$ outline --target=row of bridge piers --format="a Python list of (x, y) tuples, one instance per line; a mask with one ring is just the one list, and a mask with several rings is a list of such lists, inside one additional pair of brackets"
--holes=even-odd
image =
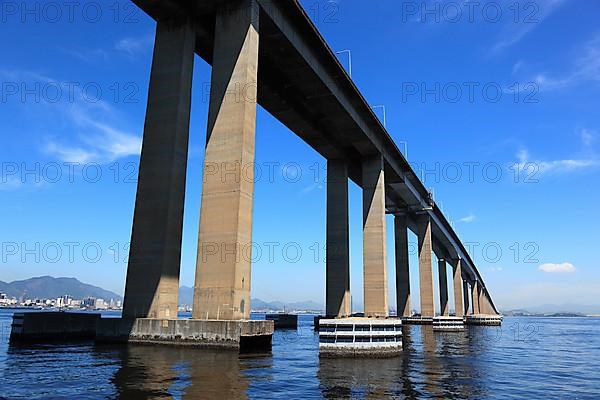
[[(366, 317), (387, 317), (389, 313), (386, 236), (385, 177), (381, 156), (367, 158), (363, 163), (363, 247), (364, 285), (364, 313)], [(326, 317), (347, 317), (352, 314), (350, 286), (348, 188), (348, 166), (344, 160), (328, 160), (327, 207), (326, 309)], [(396, 294), (396, 310), (399, 317), (413, 317), (409, 271), (409, 247), (408, 236), (409, 218), (414, 218), (417, 223), (420, 303), (420, 313), (423, 318), (436, 317), (434, 288), (432, 222), (426, 209), (417, 214), (396, 213), (394, 217)], [(478, 280), (469, 280), (463, 272), (463, 259), (451, 259), (438, 254), (439, 296), (440, 316), (449, 316), (449, 306), (447, 264), (452, 266), (451, 282), (453, 287), (455, 315), (460, 317), (472, 314), (497, 314)]]

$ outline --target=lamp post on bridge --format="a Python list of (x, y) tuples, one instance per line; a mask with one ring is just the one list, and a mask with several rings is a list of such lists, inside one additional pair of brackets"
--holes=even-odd
[(349, 70), (349, 75), (352, 79), (352, 55), (351, 50), (345, 49), (347, 50), (343, 50), (336, 52), (337, 55), (344, 54), (348, 54), (349, 67), (348, 72)]

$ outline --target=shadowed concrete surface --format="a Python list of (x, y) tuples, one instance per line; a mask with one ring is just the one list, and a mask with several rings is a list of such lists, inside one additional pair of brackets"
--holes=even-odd
[(168, 318), (177, 316), (182, 233), (188, 147), (191, 92), (195, 38), (190, 22), (165, 20), (157, 24), (155, 45), (152, 66), (137, 192), (124, 302), (123, 315), (128, 318)]
[(348, 163), (344, 160), (328, 160), (327, 165), (327, 219), (326, 228), (327, 232), (326, 259), (326, 316), (331, 317), (345, 317), (351, 315), (350, 276), (349, 243), (348, 177)]
[(394, 218), (395, 251), (396, 271), (397, 312), (397, 316), (406, 317), (411, 316), (410, 287), (409, 266), (408, 231), (407, 224), (407, 217), (404, 215), (396, 215)]
[(440, 315), (445, 316), (449, 316), (448, 295), (448, 285), (447, 281), (446, 260), (441, 258), (438, 262), (438, 274), (439, 284), (440, 306)]

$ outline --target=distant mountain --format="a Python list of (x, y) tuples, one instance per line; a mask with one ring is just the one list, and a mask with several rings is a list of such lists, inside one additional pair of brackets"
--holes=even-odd
[(189, 306), (193, 305), (193, 294), (194, 290), (192, 287), (182, 286), (179, 290), (179, 305), (187, 305)]
[(14, 297), (18, 299), (22, 297), (29, 299), (54, 299), (65, 295), (69, 295), (76, 299), (82, 299), (86, 297), (93, 297), (108, 300), (112, 299), (117, 300), (122, 300), (122, 296), (99, 287), (83, 283), (74, 278), (56, 278), (48, 276), (44, 276), (8, 283), (0, 281), (0, 293), (4, 293), (9, 297)]
[(558, 305), (548, 304), (537, 306), (528, 306), (527, 308), (519, 310), (511, 310), (514, 311), (526, 311), (532, 313), (580, 313), (589, 315), (592, 314), (600, 314), (600, 306), (587, 305), (575, 304), (571, 304), (567, 303), (567, 304)]
[[(289, 303), (285, 303), (280, 301), (267, 302), (257, 298), (251, 298), (251, 306), (252, 310), (263, 311), (280, 311), (287, 310), (291, 311), (302, 310), (322, 310), (323, 306), (317, 302), (311, 301)], [(186, 286), (181, 286), (179, 292), (179, 305), (186, 305), (190, 306), (193, 305), (193, 294), (194, 288)]]
[(302, 311), (307, 310), (312, 311), (319, 310), (323, 310), (323, 306), (317, 302), (311, 301), (297, 302), (289, 303), (285, 303), (278, 301), (270, 302), (266, 302), (260, 299), (255, 298), (251, 300), (251, 306), (252, 310), (259, 311)]

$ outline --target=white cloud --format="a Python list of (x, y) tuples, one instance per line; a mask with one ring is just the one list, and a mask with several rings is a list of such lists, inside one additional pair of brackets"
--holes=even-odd
[(466, 223), (470, 223), (475, 221), (476, 220), (476, 216), (472, 214), (469, 215), (458, 220), (458, 222)]
[[(531, 14), (531, 10), (526, 10), (522, 16), (523, 21), (517, 23), (511, 18), (509, 23), (507, 23), (506, 28), (502, 30), (501, 35), (502, 39), (495, 44), (491, 49), (491, 53), (494, 54), (498, 53), (511, 46), (516, 44), (521, 41), (524, 37), (538, 26), (558, 9), (567, 0), (547, 0), (544, 2), (537, 2), (533, 4), (539, 8), (534, 14)], [(533, 19), (530, 23), (523, 20), (529, 16)], [(522, 5), (518, 5), (519, 7), (523, 7)]]
[(519, 61), (513, 65), (512, 73), (515, 74), (520, 70), (521, 70), (524, 64), (525, 63), (521, 60)]
[(574, 265), (570, 263), (564, 263), (558, 264), (549, 263), (538, 266), (538, 270), (541, 271), (548, 273), (573, 273), (577, 270), (576, 269)]
[[(67, 118), (67, 125), (61, 120), (61, 131), (69, 133), (60, 135), (54, 134), (47, 137), (41, 151), (56, 156), (60, 161), (78, 163), (108, 163), (124, 157), (141, 154), (141, 136), (125, 130), (120, 126), (125, 125), (125, 121), (119, 117), (119, 110), (103, 100), (91, 101), (82, 94), (80, 86), (71, 86), (74, 96), (64, 96), (57, 102), (49, 102), (43, 101), (34, 104), (50, 109), (53, 116), (59, 119)], [(8, 80), (27, 82), (42, 82), (60, 85), (64, 82), (35, 72), (22, 70), (0, 70), (0, 76)]]
[[(98, 108), (94, 111), (86, 107), (74, 106), (68, 109), (67, 114), (74, 121), (78, 134), (75, 140), (71, 139), (66, 143), (53, 138), (48, 140), (44, 148), (45, 152), (56, 156), (62, 161), (76, 163), (109, 163), (121, 158), (134, 155), (139, 155), (141, 151), (141, 137), (129, 132), (125, 132), (106, 123), (107, 116), (101, 111), (99, 116), (93, 115), (98, 113)], [(100, 110), (109, 106), (101, 104)], [(108, 113), (112, 112), (109, 107)]]
[(118, 41), (115, 45), (115, 49), (122, 52), (126, 53), (128, 56), (133, 57), (145, 52), (150, 49), (154, 41), (154, 39), (151, 35), (147, 35), (139, 38), (124, 38)]
[(539, 160), (531, 159), (529, 152), (525, 149), (521, 149), (517, 154), (517, 158), (518, 162), (514, 164), (514, 168), (521, 172), (526, 173), (530, 178), (535, 179), (536, 176), (558, 173), (569, 173), (594, 168), (600, 166), (600, 160), (592, 158), (586, 159), (572, 159), (550, 160)]
[(101, 49), (87, 48), (68, 48), (59, 46), (57, 49), (62, 52), (68, 55), (88, 63), (93, 63), (99, 61), (109, 61), (109, 52), (105, 50)]
[(552, 77), (545, 73), (540, 73), (531, 80), (538, 85), (539, 91), (546, 91), (557, 90), (580, 84), (586, 82), (600, 82), (600, 35), (597, 36), (582, 46), (581, 53), (576, 59), (571, 67), (569, 72), (561, 76)]
[(580, 132), (581, 139), (584, 145), (589, 147), (590, 146), (595, 142), (596, 138), (596, 132), (588, 130), (589, 129), (582, 129)]

